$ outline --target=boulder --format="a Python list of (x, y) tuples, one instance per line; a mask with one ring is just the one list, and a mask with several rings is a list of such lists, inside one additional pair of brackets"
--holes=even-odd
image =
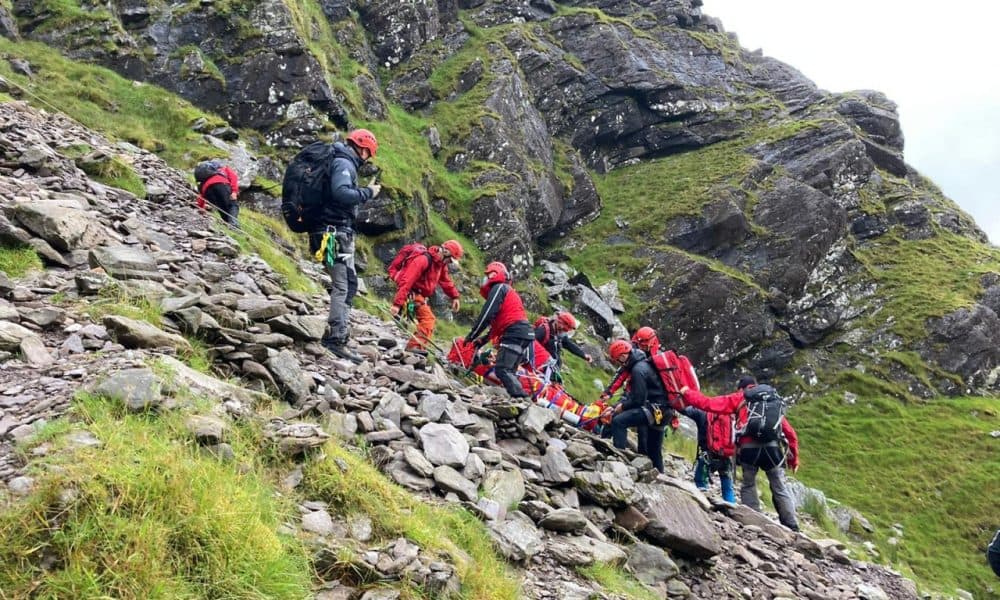
[(679, 568), (661, 548), (640, 542), (629, 547), (626, 565), (630, 572), (642, 583), (653, 586), (673, 578), (679, 574)]
[(587, 566), (596, 563), (615, 565), (621, 564), (626, 558), (626, 553), (617, 545), (585, 536), (570, 536), (556, 535), (546, 540), (546, 549), (560, 564), (568, 567)]
[(294, 339), (304, 341), (316, 341), (322, 339), (326, 331), (327, 325), (326, 317), (320, 316), (300, 316), (287, 314), (266, 321), (273, 331), (290, 336)]
[(519, 469), (508, 470), (494, 469), (486, 474), (482, 485), (483, 489), (483, 497), (496, 501), (502, 506), (508, 508), (516, 506), (524, 497), (526, 492), (524, 476)]
[(226, 423), (217, 417), (202, 415), (192, 415), (185, 422), (186, 427), (199, 443), (203, 445), (217, 445), (222, 443), (224, 434), (226, 430)]
[(579, 492), (600, 506), (615, 508), (624, 508), (637, 502), (640, 498), (640, 493), (632, 479), (621, 475), (606, 472), (578, 471), (574, 476), (572, 481)]
[(163, 273), (158, 270), (155, 257), (140, 248), (131, 246), (106, 246), (91, 249), (88, 257), (91, 268), (101, 267), (112, 278), (125, 280), (132, 279), (162, 281), (164, 277)]
[(461, 499), (469, 501), (476, 501), (478, 490), (476, 485), (464, 477), (452, 467), (446, 465), (442, 465), (435, 468), (433, 473), (433, 477), (439, 488), (446, 493), (453, 492), (458, 495)]
[(31, 337), (37, 337), (34, 332), (16, 323), (0, 320), (0, 351), (16, 352), (20, 350), (22, 340)]
[(579, 532), (586, 528), (588, 521), (586, 517), (581, 511), (571, 508), (561, 508), (550, 512), (541, 518), (538, 522), (538, 526), (548, 530), (567, 533), (574, 533)]
[(26, 228), (62, 252), (68, 252), (80, 249), (89, 249), (106, 243), (108, 236), (99, 220), (80, 208), (86, 205), (86, 200), (80, 198), (80, 203), (57, 201), (41, 201), (23, 202), (15, 204), (13, 210), (15, 218)]
[(707, 513), (685, 492), (675, 487), (651, 484), (637, 484), (637, 490), (640, 497), (636, 506), (650, 521), (641, 533), (655, 543), (694, 558), (709, 558), (719, 553), (722, 548), (722, 540)]
[(464, 436), (453, 426), (449, 424), (429, 423), (419, 430), (419, 439), (426, 457), (433, 465), (448, 465), (456, 467), (464, 467), (469, 453), (469, 446)]
[(109, 331), (117, 342), (128, 348), (151, 348), (170, 347), (180, 351), (188, 352), (192, 350), (190, 343), (184, 338), (175, 334), (168, 333), (146, 322), (117, 315), (107, 315), (102, 319), (103, 324)]
[(266, 360), (265, 365), (273, 375), (285, 399), (293, 405), (299, 405), (308, 399), (310, 395), (309, 380), (303, 371), (295, 354), (289, 350), (283, 350)]
[(544, 546), (541, 534), (528, 517), (519, 512), (512, 512), (505, 521), (492, 522), (489, 527), (489, 531), (500, 552), (511, 561), (522, 562), (530, 558), (542, 550)]
[(119, 371), (103, 381), (93, 390), (96, 395), (123, 402), (128, 410), (135, 412), (139, 412), (159, 407), (162, 403), (163, 398), (162, 389), (163, 385), (161, 380), (149, 368), (138, 368)]
[(574, 474), (574, 469), (565, 453), (560, 449), (553, 445), (549, 445), (541, 460), (541, 466), (543, 479), (548, 482), (555, 483), (565, 483), (570, 481)]

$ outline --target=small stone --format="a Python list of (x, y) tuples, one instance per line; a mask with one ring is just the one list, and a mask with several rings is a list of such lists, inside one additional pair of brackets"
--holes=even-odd
[(317, 510), (303, 515), (302, 520), (302, 529), (322, 536), (329, 535), (334, 532), (334, 524), (332, 518), (326, 510)]
[(8, 488), (13, 495), (23, 497), (31, 493), (35, 483), (33, 478), (25, 476), (20, 476), (12, 479), (8, 482)]

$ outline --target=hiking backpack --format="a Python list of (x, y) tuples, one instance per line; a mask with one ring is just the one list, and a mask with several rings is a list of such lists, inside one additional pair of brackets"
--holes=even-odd
[(541, 326), (545, 325), (545, 335), (544, 339), (538, 342), (543, 345), (547, 344), (550, 339), (552, 334), (551, 327), (548, 323), (548, 316), (539, 316), (535, 321), (532, 326), (533, 330), (534, 330)]
[(391, 280), (398, 284), (398, 278), (413, 258), (423, 255), (430, 257), (427, 247), (417, 241), (403, 246), (388, 266), (388, 274)]
[(224, 165), (220, 160), (206, 160), (198, 163), (194, 169), (194, 177), (200, 188), (210, 177), (221, 173)]
[(735, 452), (735, 436), (733, 426), (733, 416), (730, 414), (718, 414), (709, 412), (705, 414), (707, 419), (706, 445), (709, 452), (716, 457), (727, 458), (734, 456)]
[(300, 233), (313, 232), (321, 228), (321, 214), (323, 206), (329, 197), (334, 148), (333, 144), (314, 142), (299, 152), (287, 166), (283, 179), (281, 213), (287, 225), (293, 232)]
[(744, 397), (747, 410), (747, 420), (739, 434), (752, 437), (755, 441), (767, 443), (780, 440), (782, 435), (782, 423), (786, 410), (786, 404), (784, 400), (770, 385), (757, 385), (744, 391)]
[(700, 390), (700, 384), (690, 361), (686, 356), (676, 354), (672, 349), (652, 355), (650, 360), (659, 375), (667, 394), (668, 401), (672, 408), (680, 411), (683, 407), (679, 393), (680, 389), (686, 386), (690, 389)]

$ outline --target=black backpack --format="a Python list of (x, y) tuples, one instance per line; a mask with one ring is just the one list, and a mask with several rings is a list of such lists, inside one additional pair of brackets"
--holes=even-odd
[(314, 142), (299, 152), (291, 161), (285, 171), (282, 187), (282, 197), (281, 212), (288, 227), (294, 232), (303, 233), (315, 231), (323, 226), (320, 220), (323, 206), (329, 197), (334, 149), (334, 145), (321, 142)]
[(194, 176), (196, 181), (199, 185), (203, 184), (211, 177), (220, 173), (224, 165), (220, 160), (206, 160), (198, 163), (194, 169)]
[(744, 396), (748, 417), (747, 422), (738, 434), (752, 437), (756, 441), (765, 443), (782, 440), (782, 423), (786, 410), (786, 404), (784, 400), (770, 385), (757, 385), (744, 391)]

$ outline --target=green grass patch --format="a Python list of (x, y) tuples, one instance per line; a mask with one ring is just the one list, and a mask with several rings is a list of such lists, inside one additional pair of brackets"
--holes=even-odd
[(243, 207), (239, 212), (240, 230), (226, 228), (226, 233), (236, 241), (244, 252), (256, 254), (284, 279), (286, 289), (314, 294), (318, 289), (317, 284), (299, 269), (296, 253), (301, 252), (305, 254), (306, 235), (293, 234), (282, 220)]
[(43, 264), (40, 258), (33, 248), (29, 246), (5, 246), (0, 246), (0, 272), (6, 273), (8, 277), (15, 278), (19, 278), (33, 271), (39, 271), (43, 269)]
[(586, 567), (577, 567), (577, 572), (584, 577), (600, 584), (607, 592), (636, 600), (658, 600), (659, 596), (650, 589), (638, 581), (631, 575), (619, 567), (605, 563), (596, 563)]
[(0, 62), (0, 75), (29, 91), (23, 99), (36, 107), (65, 113), (85, 126), (157, 153), (173, 166), (186, 167), (195, 162), (194, 155), (212, 155), (218, 151), (203, 143), (200, 136), (189, 128), (196, 119), (204, 117), (213, 125), (225, 124), (220, 118), (208, 115), (170, 92), (149, 84), (137, 84), (104, 68), (71, 61), (43, 44), (28, 42), (16, 42), (0, 37), (0, 49), (6, 56), (24, 58), (34, 66), (36, 74), (32, 80), (14, 72), (6, 61)]
[(120, 283), (112, 283), (101, 290), (96, 300), (86, 303), (81, 309), (94, 320), (98, 322), (106, 315), (113, 314), (147, 322), (158, 327), (162, 324), (163, 313), (158, 300), (132, 291)]
[(82, 170), (93, 178), (107, 185), (128, 191), (140, 198), (145, 198), (147, 193), (144, 182), (131, 166), (119, 157), (112, 157), (107, 160), (96, 162), (85, 161), (78, 164)]
[[(325, 458), (306, 467), (304, 484), (310, 497), (324, 499), (333, 508), (347, 514), (355, 513), (365, 515), (372, 519), (377, 536), (388, 539), (402, 535), (421, 546), (424, 550), (446, 554), (455, 565), (462, 584), (462, 597), (472, 600), (496, 600), (521, 598), (518, 580), (495, 551), (483, 524), (469, 512), (455, 508), (425, 503), (391, 482), (361, 456), (330, 442), (325, 448)], [(343, 469), (338, 464), (347, 464)]]
[[(1000, 489), (1000, 452), (989, 432), (1000, 429), (1000, 406), (995, 398), (961, 398), (906, 405), (883, 397), (863, 397), (851, 406), (832, 394), (802, 403), (793, 408), (792, 419), (802, 441), (803, 467), (797, 476), (807, 484), (821, 488), (828, 496), (856, 508), (872, 520), (877, 529), (874, 537), (883, 555), (903, 569), (910, 568), (923, 584), (938, 588), (961, 587), (979, 596), (997, 580), (984, 561), (983, 550), (996, 527), (995, 490)], [(904, 540), (894, 549), (886, 543), (893, 522), (904, 524)]]
[(213, 361), (209, 353), (209, 347), (205, 342), (200, 339), (188, 336), (185, 336), (191, 346), (191, 350), (185, 353), (181, 356), (182, 360), (190, 367), (196, 371), (206, 374), (212, 374), (212, 369)]
[(980, 275), (1000, 271), (1000, 250), (980, 242), (943, 230), (938, 230), (935, 236), (924, 240), (905, 240), (891, 233), (868, 245), (854, 251), (854, 255), (866, 268), (865, 278), (873, 278), (879, 287), (877, 293), (885, 308), (870, 315), (867, 324), (868, 328), (876, 328), (891, 319), (890, 330), (909, 341), (925, 338), (926, 334), (925, 322), (930, 318), (942, 316), (960, 308), (970, 306), (981, 291)]
[[(203, 454), (184, 427), (184, 414), (130, 415), (100, 398), (81, 396), (74, 404), (74, 417), (103, 443), (99, 448), (61, 449), (43, 459), (48, 468), (34, 472), (38, 486), (27, 499), (10, 502), (0, 516), (0, 596), (7, 598), (143, 598), (184, 599), (211, 598), (300, 600), (309, 596), (311, 573), (304, 549), (296, 540), (275, 533), (280, 524), (295, 515), (293, 507), (280, 501), (257, 467), (244, 472)], [(257, 452), (255, 435), (234, 427), (230, 441), (241, 463), (255, 465)], [(57, 449), (62, 446), (58, 432), (48, 437)]]

